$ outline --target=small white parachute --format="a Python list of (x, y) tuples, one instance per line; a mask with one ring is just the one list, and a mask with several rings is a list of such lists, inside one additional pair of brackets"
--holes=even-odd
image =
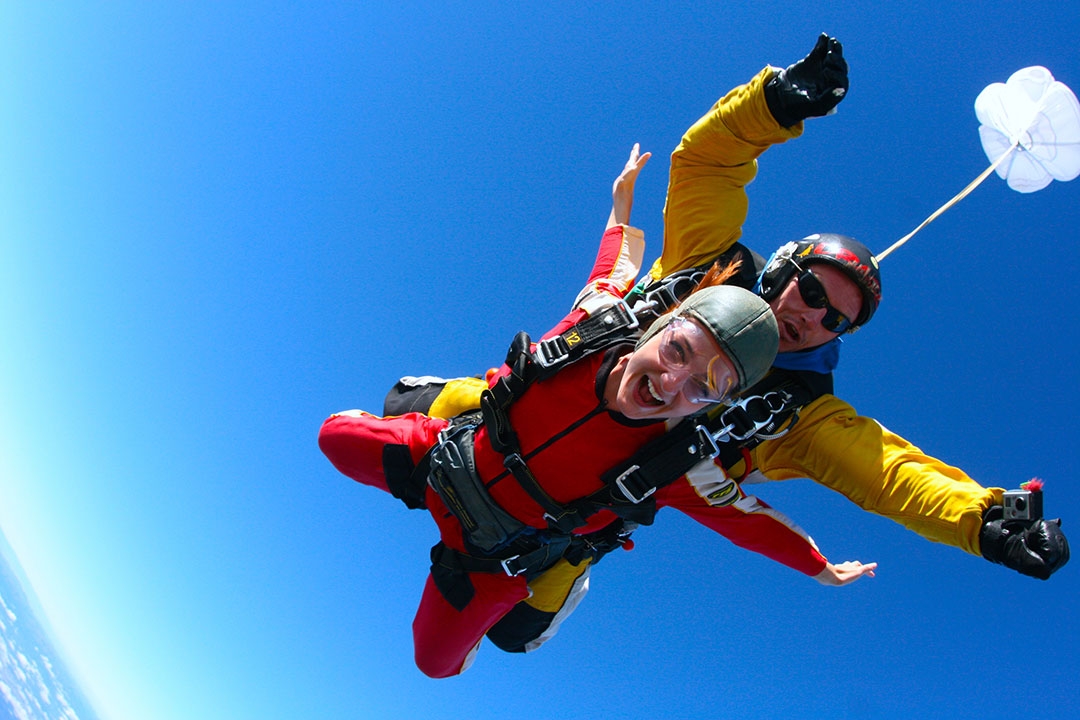
[(1017, 71), (1004, 83), (994, 83), (985, 88), (975, 100), (975, 112), (981, 124), (979, 131), (984, 151), (992, 164), (1011, 153), (1011, 158), (997, 166), (997, 174), (1008, 182), (1009, 187), (1022, 193), (1030, 193), (1046, 187), (1052, 180), (1069, 181), (1080, 175), (1080, 104), (1071, 90), (1064, 84), (1055, 80), (1049, 70), (1038, 65)]
[(1040, 66), (1031, 66), (1013, 73), (1005, 83), (994, 83), (984, 88), (975, 101), (976, 115), (980, 122), (979, 132), (982, 145), (991, 165), (961, 192), (938, 209), (912, 231), (877, 256), (879, 261), (898, 248), (948, 209), (964, 198), (995, 171), (1013, 189), (1023, 193), (1035, 192), (1047, 186), (1052, 180), (1069, 181), (1080, 175), (1080, 103), (1069, 87), (1053, 78), (1049, 70)]

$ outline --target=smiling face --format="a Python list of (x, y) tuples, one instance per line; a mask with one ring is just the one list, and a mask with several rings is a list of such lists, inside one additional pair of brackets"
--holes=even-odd
[[(816, 347), (837, 337), (838, 333), (827, 330), (821, 323), (828, 310), (824, 307), (816, 308), (807, 306), (800, 292), (796, 275), (791, 278), (783, 292), (769, 303), (777, 319), (780, 333), (779, 352), (791, 352)], [(861, 292), (856, 284), (840, 269), (821, 263), (814, 263), (807, 266), (818, 278), (826, 291), (828, 303), (849, 318), (858, 317), (863, 301)]]
[(685, 323), (683, 327), (672, 327), (653, 336), (632, 353), (622, 357), (608, 378), (604, 395), (611, 409), (633, 419), (664, 419), (688, 416), (705, 409), (702, 401), (706, 395), (716, 400), (737, 383), (737, 372), (716, 341), (693, 320), (675, 320), (672, 324)]

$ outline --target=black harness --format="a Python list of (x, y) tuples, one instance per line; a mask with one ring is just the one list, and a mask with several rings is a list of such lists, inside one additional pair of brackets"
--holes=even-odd
[[(508, 409), (528, 387), (586, 356), (632, 339), (640, 321), (622, 300), (590, 316), (559, 335), (540, 341), (534, 351), (528, 334), (521, 332), (512, 341), (505, 362), (511, 371), (481, 395), (481, 410), (454, 418), (418, 466), (413, 469), (406, 446), (388, 445), (382, 456), (389, 491), (412, 508), (423, 507), (424, 485), (431, 487), (461, 524), (467, 553), (458, 552), (439, 542), (432, 550), (432, 577), (447, 601), (460, 610), (468, 603), (474, 592), (466, 573), (487, 572), (534, 577), (565, 557), (576, 565), (586, 558), (595, 560), (625, 543), (636, 525), (621, 520), (588, 535), (574, 534), (595, 512), (612, 504), (594, 496), (566, 505), (556, 502), (539, 484), (522, 455), (519, 440), (509, 421)], [(492, 448), (503, 455), (505, 468), (544, 511), (549, 526), (544, 531), (525, 525), (501, 508), (492, 497), (476, 471), (473, 456), (473, 435), (481, 423), (486, 426)]]
[[(535, 382), (550, 377), (570, 363), (634, 338), (640, 326), (665, 312), (695, 287), (705, 269), (698, 268), (675, 274), (631, 294), (634, 310), (622, 300), (574, 325), (560, 335), (540, 341), (533, 351), (529, 336), (522, 331), (512, 341), (505, 362), (511, 371), (482, 393), (480, 411), (457, 417), (440, 435), (439, 442), (414, 469), (405, 446), (386, 446), (383, 459), (389, 490), (411, 507), (423, 507), (424, 484), (432, 487), (462, 525), (468, 553), (456, 552), (440, 542), (432, 550), (432, 579), (449, 602), (461, 610), (474, 594), (468, 572), (488, 572), (534, 577), (564, 557), (576, 564), (586, 557), (595, 560), (624, 543), (637, 525), (652, 524), (656, 513), (655, 492), (679, 479), (700, 462), (717, 461), (727, 471), (748, 457), (748, 451), (761, 442), (784, 434), (797, 422), (799, 408), (832, 389), (831, 375), (775, 369), (733, 404), (688, 418), (638, 450), (631, 458), (602, 476), (603, 489), (566, 505), (556, 502), (542, 489), (522, 455), (519, 440), (509, 421), (509, 407)], [(506, 513), (491, 497), (473, 465), (472, 435), (481, 422), (487, 427), (492, 448), (504, 456), (504, 466), (544, 512), (549, 527), (538, 531)], [(602, 509), (612, 510), (621, 520), (591, 535), (575, 535), (573, 531), (587, 524), (588, 518)], [(742, 256), (744, 268), (754, 268), (756, 256), (738, 243), (721, 260)], [(744, 269), (731, 283), (751, 287), (757, 274)]]
[(787, 433), (797, 422), (799, 409), (832, 389), (831, 375), (773, 369), (769, 375), (731, 405), (684, 419), (662, 436), (643, 446), (628, 460), (602, 476), (606, 486), (617, 488), (621, 496), (639, 508), (633, 519), (640, 524), (651, 524), (656, 508), (651, 496), (659, 489), (674, 482), (703, 461), (716, 461), (728, 475), (739, 462), (744, 462), (745, 470), (735, 481), (742, 480), (749, 470), (748, 452), (765, 440), (775, 439)]

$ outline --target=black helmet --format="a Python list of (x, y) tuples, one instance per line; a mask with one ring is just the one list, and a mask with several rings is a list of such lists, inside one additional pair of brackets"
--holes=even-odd
[(848, 236), (830, 233), (812, 234), (798, 241), (789, 242), (777, 250), (767, 263), (758, 281), (758, 293), (769, 303), (782, 292), (798, 269), (816, 263), (828, 264), (844, 272), (859, 288), (863, 298), (862, 307), (852, 326), (850, 332), (868, 322), (876, 310), (881, 298), (881, 278), (877, 260), (865, 245)]

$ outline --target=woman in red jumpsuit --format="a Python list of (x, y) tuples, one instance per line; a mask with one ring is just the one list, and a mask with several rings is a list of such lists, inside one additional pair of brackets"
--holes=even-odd
[[(754, 383), (771, 367), (778, 341), (775, 319), (763, 301), (741, 288), (721, 284), (726, 276), (717, 270), (678, 308), (657, 320), (635, 344), (633, 340), (587, 356), (526, 387), (508, 408), (507, 417), (518, 441), (518, 450), (539, 487), (554, 502), (566, 506), (605, 487), (600, 477), (632, 456), (643, 444), (664, 434), (668, 421), (692, 415)], [(466, 670), (487, 630), (530, 593), (529, 581), (561, 559), (558, 554), (544, 564), (524, 572), (467, 572), (468, 599), (449, 598), (430, 573), (413, 625), (416, 664), (426, 675), (448, 677)], [(388, 447), (406, 451), (413, 468), (422, 464), (451, 422), (417, 413), (381, 418), (358, 410), (333, 415), (321, 426), (319, 446), (338, 470), (353, 480), (391, 492), (384, 463)], [(641, 260), (641, 232), (617, 222), (629, 216), (629, 203), (620, 207), (619, 181), (615, 184), (616, 207), (586, 288), (592, 300), (581, 301), (546, 337), (562, 334), (605, 303), (625, 295), (634, 275), (625, 268)], [(476, 474), (494, 504), (525, 527), (526, 542), (543, 547), (549, 526), (546, 510), (505, 466), (506, 455), (493, 447), (487, 426), (479, 425), (472, 439)], [(469, 532), (431, 484), (423, 485), (423, 502), (439, 528), (442, 546), (467, 558), (478, 554)], [(600, 509), (572, 531), (583, 536), (601, 530), (619, 519), (612, 511)], [(636, 150), (621, 179), (629, 175), (629, 186), (648, 156), (637, 159)], [(804, 563), (818, 571), (826, 562), (811, 544)], [(493, 386), (511, 371), (505, 364), (488, 381)], [(497, 561), (513, 551), (491, 553)]]
[[(590, 355), (529, 386), (510, 407), (507, 415), (520, 443), (520, 452), (541, 488), (557, 503), (569, 504), (604, 488), (601, 476), (665, 430), (665, 420), (686, 417), (754, 382), (770, 368), (778, 341), (775, 319), (763, 301), (739, 287), (720, 285), (697, 290), (678, 310), (654, 324), (636, 346), (629, 343)], [(462, 610), (455, 609), (443, 596), (429, 575), (414, 625), (416, 660), (421, 670), (434, 678), (455, 675), (467, 667), (472, 652), (492, 624), (528, 595), (527, 576), (477, 572), (468, 574), (475, 593)], [(319, 446), (339, 471), (356, 481), (389, 491), (383, 461), (386, 446), (407, 446), (413, 464), (419, 465), (450, 422), (414, 413), (385, 419), (353, 410), (332, 416), (324, 423), (319, 436)], [(497, 506), (538, 533), (548, 529), (545, 511), (504, 467), (505, 456), (492, 448), (487, 426), (479, 426), (473, 440), (476, 471)], [(424, 500), (439, 528), (444, 545), (463, 554), (472, 553), (458, 518), (447, 508), (439, 494), (428, 485)], [(616, 520), (613, 512), (600, 510), (574, 532), (587, 535)], [(627, 229), (618, 225), (605, 233), (601, 259), (612, 245), (622, 245)], [(575, 309), (548, 336), (559, 334), (585, 317), (585, 310)], [(504, 364), (491, 383), (510, 370)], [(594, 268), (594, 279), (607, 268)]]

